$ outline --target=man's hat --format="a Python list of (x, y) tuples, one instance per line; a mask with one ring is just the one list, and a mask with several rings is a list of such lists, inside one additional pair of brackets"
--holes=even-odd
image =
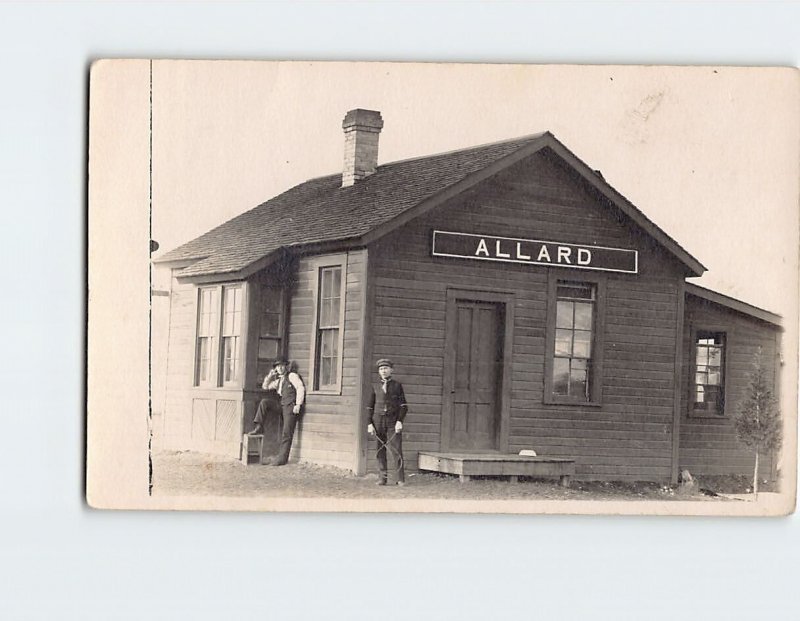
[(379, 368), (383, 366), (387, 366), (391, 368), (393, 368), (393, 364), (391, 360), (389, 359), (379, 359), (375, 365)]
[(277, 358), (276, 358), (273, 364), (273, 368), (277, 367), (277, 366), (282, 364), (283, 365), (288, 366), (288, 362), (285, 358), (281, 357)]

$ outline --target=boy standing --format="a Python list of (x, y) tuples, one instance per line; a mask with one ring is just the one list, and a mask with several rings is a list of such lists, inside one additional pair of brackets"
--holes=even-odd
[(404, 486), (404, 465), (402, 453), (402, 437), (403, 421), (407, 413), (407, 406), (402, 385), (392, 378), (393, 364), (390, 359), (379, 359), (376, 364), (381, 382), (373, 384), (368, 407), (368, 424), (367, 431), (369, 435), (375, 435), (378, 440), (377, 458), (380, 470), (378, 485), (387, 485), (387, 447), (391, 455), (391, 459), (397, 480), (397, 485)]

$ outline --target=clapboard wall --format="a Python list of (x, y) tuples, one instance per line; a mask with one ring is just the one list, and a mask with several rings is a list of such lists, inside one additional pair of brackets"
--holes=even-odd
[(366, 250), (345, 252), (345, 288), (342, 383), (340, 395), (314, 392), (311, 362), (314, 323), (316, 276), (319, 266), (326, 264), (326, 255), (321, 255), (302, 259), (298, 262), (295, 285), (292, 292), (290, 306), (288, 357), (297, 364), (308, 390), (305, 412), (298, 426), (291, 457), (306, 461), (337, 466), (352, 470), (357, 470), (357, 434), (361, 432), (358, 419), (361, 395), (364, 275), (366, 263)]
[(163, 445), (172, 448), (187, 448), (187, 440), (191, 438), (191, 396), (193, 372), (194, 343), (196, 320), (196, 287), (191, 284), (180, 284), (173, 275), (171, 281), (169, 323), (167, 354), (166, 381), (164, 412)]
[[(190, 283), (180, 283), (174, 276), (171, 282), (169, 327), (164, 414), (163, 437), (158, 439), (160, 445), (166, 448), (190, 449), (239, 458), (243, 423), (243, 390), (239, 387), (204, 387), (194, 385), (194, 365), (198, 287)], [(240, 283), (247, 301), (249, 289), (246, 283)], [(247, 313), (244, 313), (242, 329), (246, 329)]]
[[(756, 354), (760, 348), (769, 381), (775, 390), (779, 361), (779, 329), (775, 326), (687, 293), (683, 348), (685, 373), (682, 377), (680, 443), (680, 467), (687, 469), (693, 474), (719, 475), (724, 474), (753, 474), (754, 454), (737, 440), (734, 423), (739, 404), (747, 392), (748, 378)], [(692, 338), (692, 328), (701, 330), (722, 331), (726, 332), (725, 357), (725, 401), (724, 416), (694, 417), (690, 409)], [(760, 457), (760, 476), (769, 477), (773, 475), (774, 455)]]
[[(678, 338), (678, 295), (684, 274), (672, 258), (665, 256), (621, 214), (597, 197), (564, 167), (541, 153), (524, 160), (491, 179), (396, 230), (370, 248), (370, 278), (374, 280), (374, 307), (371, 313), (371, 361), (384, 356), (394, 359), (396, 376), (404, 385), (410, 409), (404, 434), (404, 451), (408, 467), (415, 469), (418, 450), (440, 450), (447, 288), (501, 290), (514, 295), (513, 352), (511, 358), (511, 394), (502, 397), (510, 400), (509, 451), (532, 448), (542, 455), (576, 459), (576, 475), (586, 478), (670, 480), (675, 382), (675, 349)], [(544, 374), (548, 268), (431, 256), (432, 229), (639, 249), (639, 275), (606, 273), (605, 314), (601, 319), (603, 368), (602, 403), (599, 407), (544, 404)], [(581, 280), (581, 271), (561, 269), (563, 277)], [(375, 470), (373, 442), (370, 447), (369, 470)]]

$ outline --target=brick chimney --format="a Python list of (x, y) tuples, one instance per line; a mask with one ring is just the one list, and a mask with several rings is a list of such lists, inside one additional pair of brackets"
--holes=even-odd
[(383, 122), (380, 112), (376, 111), (360, 109), (354, 109), (347, 113), (342, 124), (345, 136), (344, 164), (342, 179), (342, 187), (347, 187), (372, 174), (376, 171), (377, 166), (379, 134), (383, 126)]

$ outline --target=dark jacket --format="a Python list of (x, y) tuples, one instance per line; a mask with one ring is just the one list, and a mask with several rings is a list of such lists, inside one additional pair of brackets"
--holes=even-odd
[(407, 410), (407, 406), (402, 384), (395, 380), (390, 378), (387, 383), (385, 393), (380, 381), (373, 383), (367, 409), (368, 415), (368, 423), (373, 424), (374, 416), (388, 416), (393, 418), (402, 422), (406, 416)]

